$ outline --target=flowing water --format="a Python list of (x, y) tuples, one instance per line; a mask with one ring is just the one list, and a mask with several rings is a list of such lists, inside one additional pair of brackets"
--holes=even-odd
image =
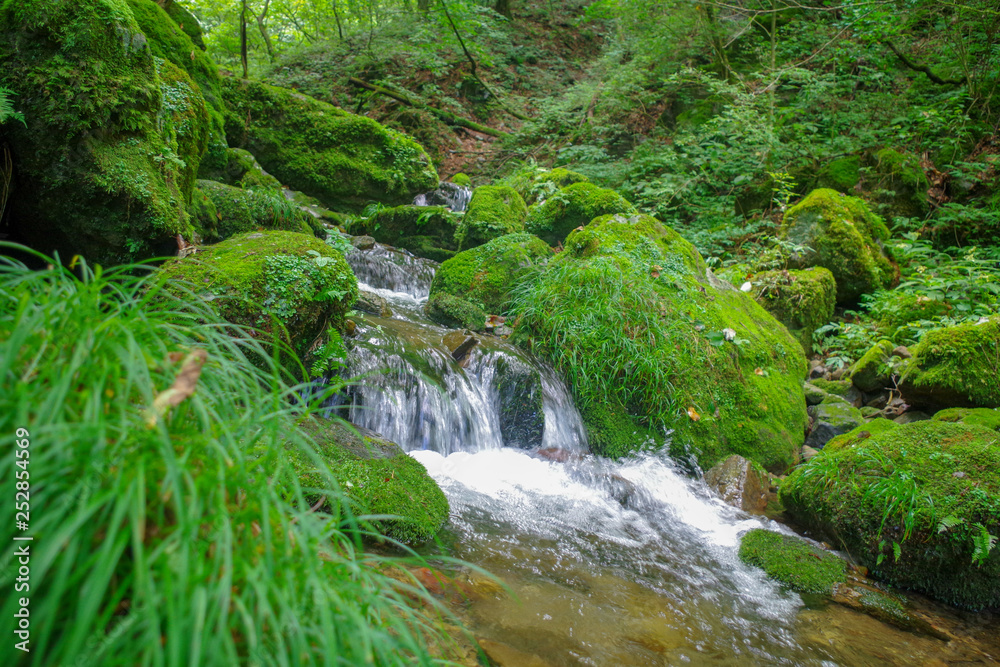
[(441, 182), (434, 191), (416, 196), (412, 204), (418, 206), (445, 206), (455, 212), (465, 212), (472, 195), (472, 189), (467, 187), (448, 182)]
[[(538, 658), (548, 665), (865, 665), (996, 664), (988, 655), (1000, 656), (999, 624), (993, 616), (952, 614), (936, 606), (932, 611), (961, 639), (949, 642), (903, 631), (843, 607), (804, 600), (738, 561), (739, 534), (755, 526), (790, 533), (783, 525), (744, 513), (717, 500), (700, 480), (684, 475), (668, 458), (648, 455), (616, 463), (587, 454), (585, 432), (565, 386), (550, 369), (502, 340), (484, 336), (463, 363), (454, 359), (442, 339), (451, 332), (428, 321), (421, 312), (433, 273), (424, 262), (379, 246), (367, 258), (353, 252), (349, 258), (364, 286), (390, 301), (393, 318), (364, 317), (350, 359), (350, 371), (365, 377), (350, 395), (350, 419), (397, 442), (428, 469), (449, 497), (452, 514), (446, 538), (452, 555), (494, 573), (508, 588), (501, 588), (474, 571), (457, 572), (471, 593), (458, 612), (479, 639), (497, 641), (523, 652), (521, 665)], [(504, 405), (497, 377), (514, 364), (542, 395), (544, 433), (531, 449), (505, 447)]]

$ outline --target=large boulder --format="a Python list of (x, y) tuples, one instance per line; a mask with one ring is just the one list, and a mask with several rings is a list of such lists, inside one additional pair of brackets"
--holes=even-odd
[(383, 438), (377, 433), (337, 420), (314, 418), (303, 423), (301, 428), (315, 438), (317, 452), (325, 465), (325, 469), (303, 455), (299, 449), (288, 448), (288, 460), (309, 502), (314, 506), (329, 506), (329, 500), (342, 491), (354, 504), (353, 510), (358, 515), (379, 516), (372, 522), (383, 535), (405, 543), (420, 543), (435, 537), (449, 517), (449, 504), (443, 492), (421, 463), (406, 454), (397, 444)]
[(595, 218), (611, 214), (632, 215), (637, 213), (636, 208), (622, 196), (613, 190), (605, 189), (586, 182), (577, 182), (561, 189), (541, 203), (532, 207), (525, 223), (525, 229), (541, 238), (553, 246), (561, 245), (571, 231), (588, 223)]
[[(280, 191), (264, 189), (244, 189), (213, 181), (199, 180), (196, 195), (198, 205), (192, 209), (197, 217), (197, 222), (210, 240), (222, 240), (246, 232), (265, 229), (294, 231), (307, 234), (312, 234), (306, 218), (306, 214), (287, 200)], [(213, 227), (215, 232), (214, 237), (207, 231)], [(205, 203), (199, 197), (205, 197), (209, 203)]]
[(926, 332), (919, 344), (912, 348), (913, 357), (900, 366), (900, 388), (909, 404), (922, 408), (972, 407), (1000, 407), (1000, 316), (978, 323), (968, 323)]
[(282, 186), (278, 180), (266, 172), (249, 151), (236, 148), (226, 148), (223, 161), (212, 168), (202, 168), (200, 174), (203, 179), (215, 181), (247, 189), (261, 188), (282, 191)]
[(342, 329), (345, 314), (357, 301), (358, 289), (354, 274), (341, 253), (311, 235), (285, 231), (246, 233), (206, 248), (192, 256), (167, 262), (162, 269), (163, 279), (203, 297), (228, 321), (267, 335), (277, 335), (286, 340), (301, 355), (305, 355), (321, 344), (328, 328)]
[[(487, 315), (502, 315), (510, 299), (510, 291), (518, 279), (530, 268), (544, 264), (553, 254), (549, 246), (535, 236), (523, 232), (503, 236), (480, 246), (459, 253), (454, 257), (442, 263), (435, 275), (431, 286), (428, 312), (444, 324), (459, 322), (467, 328), (482, 330)], [(467, 323), (459, 313), (473, 312), (472, 321)], [(442, 299), (446, 295), (451, 298)]]
[(990, 536), (1000, 536), (1000, 434), (985, 427), (927, 420), (877, 430), (864, 437), (847, 438), (836, 448), (829, 447), (793, 472), (780, 486), (779, 498), (795, 521), (829, 537), (835, 545), (848, 551), (877, 578), (897, 586), (913, 589), (945, 602), (974, 609), (1000, 606), (1000, 548), (990, 548)]
[(223, 80), (223, 93), (227, 108), (225, 129), (230, 146), (248, 149), (267, 170), (287, 186), (318, 199), (332, 209), (359, 210), (372, 200), (391, 205), (409, 203), (417, 194), (434, 188), (438, 182), (437, 175), (424, 149), (407, 135), (385, 127), (371, 119), (356, 115), (292, 90), (232, 77)]
[(846, 196), (831, 189), (819, 189), (812, 192), (798, 204), (785, 213), (780, 233), (783, 238), (802, 248), (790, 258), (794, 268), (821, 266), (831, 271), (837, 284), (837, 303), (844, 305), (855, 304), (861, 295), (891, 286), (896, 278), (896, 269), (883, 252), (881, 243), (890, 237), (883, 220), (871, 212), (863, 200)]
[(594, 452), (618, 457), (645, 447), (652, 435), (661, 446), (667, 429), (672, 430), (672, 453), (695, 456), (703, 469), (734, 453), (773, 469), (783, 469), (795, 460), (808, 422), (802, 388), (807, 366), (800, 344), (750, 296), (721, 283), (710, 284), (704, 260), (691, 244), (650, 216), (601, 216), (566, 238), (565, 247), (531, 283), (531, 288), (517, 291), (512, 311), (515, 340), (551, 360), (568, 378), (583, 416)]
[(367, 218), (356, 217), (351, 220), (347, 227), (348, 232), (355, 235), (368, 235), (382, 243), (407, 250), (420, 257), (442, 262), (454, 256), (458, 248), (455, 234), (462, 217), (453, 213), (446, 206), (424, 206), (404, 205), (399, 207), (384, 208)]
[(481, 186), (474, 191), (468, 207), (454, 236), (460, 248), (465, 249), (476, 247), (501, 236), (523, 231), (525, 218), (527, 214), (527, 207), (520, 195), (512, 188), (505, 186)]
[(808, 356), (813, 350), (813, 331), (832, 320), (836, 298), (836, 284), (832, 273), (821, 266), (803, 270), (764, 271), (751, 277), (751, 288), (757, 301), (780, 322), (786, 326), (791, 334), (799, 341)]
[(530, 205), (548, 198), (555, 194), (559, 189), (578, 183), (589, 181), (588, 177), (577, 172), (563, 168), (549, 169), (537, 168), (517, 173), (504, 180), (520, 194), (526, 203)]
[(882, 340), (871, 347), (850, 369), (850, 380), (857, 389), (867, 393), (878, 392), (886, 389), (889, 384), (894, 371), (893, 357), (892, 353), (896, 346), (889, 340)]
[(208, 128), (203, 94), (183, 71), (162, 61), (159, 67), (149, 40), (126, 4), (109, 0), (5, 2), (0, 11), (0, 85), (13, 91), (16, 108), (25, 115), (26, 126), (8, 122), (1, 132), (11, 151), (16, 175), (9, 207), (13, 237), (44, 251), (58, 250), (67, 258), (76, 253), (104, 264), (168, 253), (177, 248), (176, 235), (190, 238), (192, 229), (186, 209), (192, 193), (194, 175)]

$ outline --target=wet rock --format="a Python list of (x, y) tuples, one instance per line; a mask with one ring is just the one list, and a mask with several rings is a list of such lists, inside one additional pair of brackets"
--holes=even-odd
[(466, 361), (470, 352), (480, 341), (467, 331), (451, 331), (443, 337), (442, 342), (451, 354), (453, 358), (461, 364)]
[(928, 420), (932, 416), (920, 411), (908, 411), (894, 418), (893, 421), (898, 424), (907, 424), (912, 422)]
[(414, 198), (413, 205), (419, 207), (444, 206), (455, 212), (461, 212), (466, 210), (472, 195), (472, 190), (468, 187), (450, 182), (441, 182), (437, 188), (430, 192), (418, 195)]
[(814, 413), (814, 424), (805, 444), (816, 449), (822, 449), (827, 442), (834, 437), (852, 430), (857, 427), (865, 421), (861, 412), (839, 397), (832, 397), (809, 409)]
[(567, 462), (572, 460), (576, 460), (580, 458), (580, 454), (565, 449), (554, 447), (539, 449), (536, 453), (537, 456), (555, 462)]
[(376, 240), (371, 236), (364, 235), (360, 236), (355, 236), (351, 238), (351, 244), (359, 250), (369, 250), (373, 248), (376, 242)]
[(714, 466), (705, 474), (705, 483), (713, 490), (728, 504), (750, 512), (760, 513), (765, 509), (769, 500), (769, 491), (770, 483), (765, 471), (757, 465), (738, 455), (733, 455)]
[(498, 667), (551, 667), (549, 663), (535, 655), (522, 651), (504, 643), (479, 638), (478, 643), (489, 659)]
[(829, 396), (828, 392), (820, 388), (815, 384), (807, 382), (803, 386), (806, 402), (810, 406), (817, 405)]
[(605, 478), (608, 490), (612, 497), (622, 505), (626, 507), (633, 506), (639, 498), (640, 492), (638, 488), (632, 482), (621, 476), (616, 474), (607, 474)]
[(521, 360), (511, 356), (502, 356), (497, 359), (495, 381), (499, 399), (499, 424), (504, 446), (531, 449), (542, 446), (545, 423), (543, 404), (543, 390), (540, 373)]
[(391, 317), (392, 311), (386, 299), (373, 292), (365, 290), (359, 290), (359, 295), (355, 308), (360, 311), (381, 317)]
[(356, 323), (352, 320), (345, 320), (345, 325), (344, 327), (346, 336), (352, 337), (356, 334), (357, 327)]

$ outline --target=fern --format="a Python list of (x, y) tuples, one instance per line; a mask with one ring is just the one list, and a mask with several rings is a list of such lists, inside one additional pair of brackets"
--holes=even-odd
[(992, 550), (996, 545), (998, 537), (990, 534), (984, 525), (978, 523), (975, 525), (979, 528), (979, 533), (972, 536), (974, 547), (972, 558), (973, 563), (980, 567), (985, 562)]
[(0, 86), (0, 126), (10, 120), (15, 120), (21, 122), (26, 128), (26, 122), (24, 116), (19, 112), (15, 111), (11, 98), (15, 94), (10, 90)]

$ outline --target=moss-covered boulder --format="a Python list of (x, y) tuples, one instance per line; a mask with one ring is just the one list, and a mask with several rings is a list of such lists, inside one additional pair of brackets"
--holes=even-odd
[(767, 271), (756, 274), (751, 281), (753, 292), (758, 302), (781, 323), (785, 325), (802, 346), (807, 355), (812, 353), (812, 337), (814, 331), (832, 319), (836, 300), (836, 285), (832, 272), (820, 266), (812, 269), (784, 271)]
[(824, 449), (834, 451), (854, 446), (863, 442), (874, 435), (877, 435), (884, 431), (899, 427), (897, 423), (891, 420), (879, 417), (861, 424), (849, 431), (836, 436), (827, 442)]
[(891, 340), (882, 340), (870, 348), (851, 368), (849, 377), (854, 386), (864, 392), (874, 392), (879, 391), (887, 387), (893, 374), (894, 368), (892, 352), (896, 345)]
[(931, 186), (928, 178), (921, 164), (919, 156), (901, 152), (892, 148), (883, 148), (872, 155), (868, 167), (868, 188), (873, 191), (874, 198), (883, 208), (886, 215), (890, 217), (922, 217), (931, 209), (927, 194)]
[(375, 527), (388, 537), (406, 543), (419, 543), (434, 538), (450, 515), (446, 497), (421, 463), (404, 453), (400, 447), (375, 433), (343, 422), (316, 418), (302, 423), (302, 428), (315, 439), (317, 452), (331, 474), (304, 456), (299, 449), (289, 449), (289, 463), (306, 495), (306, 500), (314, 505), (333, 495), (323, 491), (340, 488), (353, 502), (356, 515), (387, 517), (371, 520)]
[[(207, 130), (207, 150), (192, 164), (196, 173), (200, 164), (207, 168), (216, 167), (224, 158), (226, 143), (223, 123), (224, 105), (221, 92), (221, 81), (217, 66), (204, 51), (204, 45), (199, 46), (192, 38), (192, 33), (200, 43), (200, 27), (192, 15), (178, 3), (167, 0), (159, 2), (152, 0), (128, 0), (128, 4), (139, 26), (149, 41), (149, 47), (154, 56), (161, 58), (187, 73), (204, 99), (208, 115)], [(186, 162), (189, 157), (181, 155)]]
[(1000, 316), (981, 323), (969, 323), (930, 331), (925, 334), (918, 345), (911, 349), (913, 356), (901, 366), (900, 388), (907, 401), (916, 407), (927, 408), (968, 407), (1000, 407)]
[(512, 188), (505, 186), (481, 186), (474, 191), (468, 207), (454, 236), (460, 249), (469, 249), (483, 244), (504, 235), (524, 231), (524, 221), (527, 214), (527, 207), (520, 195)]
[(384, 208), (367, 218), (353, 218), (346, 228), (349, 233), (355, 235), (368, 235), (385, 244), (407, 250), (418, 256), (437, 261), (442, 262), (454, 256), (459, 247), (454, 235), (462, 218), (444, 206), (424, 206), (404, 205), (399, 207)]
[[(472, 329), (481, 330), (484, 325), (485, 315), (500, 315), (505, 313), (512, 287), (525, 271), (543, 264), (554, 254), (549, 246), (533, 235), (524, 232), (502, 236), (480, 246), (462, 252), (441, 264), (434, 277), (430, 292), (431, 300), (439, 305), (428, 310), (435, 317), (443, 310), (436, 295), (447, 294), (468, 304), (462, 307), (462, 311), (475, 311), (477, 319), (480, 312), (484, 315)], [(460, 318), (449, 314), (444, 323), (448, 324)]]
[(694, 454), (703, 469), (734, 453), (773, 469), (782, 469), (795, 460), (808, 420), (801, 386), (807, 369), (801, 345), (750, 296), (721, 283), (717, 289), (707, 279), (705, 262), (691, 244), (650, 216), (606, 216), (597, 218), (565, 239), (565, 247), (532, 282), (530, 289), (518, 290), (513, 308), (515, 340), (548, 358), (567, 376), (587, 426), (593, 451), (617, 457), (645, 447), (650, 436), (662, 446), (667, 428), (673, 430), (671, 448), (679, 455)]
[(282, 193), (264, 189), (244, 189), (213, 181), (199, 180), (197, 195), (199, 199), (203, 196), (210, 201), (210, 205), (199, 204), (191, 209), (199, 216), (215, 214), (215, 221), (199, 218), (198, 223), (203, 229), (207, 229), (214, 223), (216, 239), (221, 240), (246, 232), (265, 229), (294, 231), (307, 234), (312, 233), (306, 219), (306, 214), (293, 204), (287, 201)]
[(192, 256), (167, 262), (162, 269), (162, 277), (202, 296), (229, 322), (249, 327), (267, 336), (275, 334), (289, 342), (303, 357), (320, 342), (328, 327), (342, 328), (344, 316), (357, 300), (358, 290), (356, 278), (341, 253), (311, 235), (285, 231), (269, 231), (243, 234), (206, 248)]
[(853, 191), (860, 181), (861, 175), (861, 162), (860, 157), (855, 155), (835, 159), (824, 165), (817, 174), (817, 187), (833, 189), (846, 194)]
[(570, 232), (579, 227), (586, 225), (592, 220), (601, 216), (618, 214), (628, 216), (637, 214), (635, 207), (615, 191), (602, 188), (586, 182), (580, 182), (568, 186), (559, 190), (540, 204), (532, 207), (525, 223), (525, 229), (541, 238), (553, 246), (561, 245)]
[(865, 422), (864, 418), (860, 411), (845, 400), (838, 396), (829, 396), (817, 405), (809, 409), (813, 417), (813, 424), (809, 434), (805, 441), (805, 445), (815, 449), (822, 449), (828, 441), (839, 435), (851, 431)]
[(867, 567), (874, 577), (898, 586), (919, 591), (944, 602), (975, 609), (1000, 606), (1000, 548), (990, 548), (990, 536), (1000, 536), (1000, 434), (980, 426), (926, 420), (883, 429), (854, 444), (836, 449), (829, 447), (790, 474), (780, 486), (779, 497), (789, 513), (799, 524), (822, 532)]
[(248, 151), (236, 148), (226, 148), (223, 162), (212, 169), (202, 168), (200, 174), (204, 180), (212, 180), (247, 189), (262, 188), (280, 191), (282, 187), (280, 182), (264, 170), (253, 155)]
[(932, 419), (936, 421), (959, 423), (982, 426), (995, 431), (1000, 431), (1000, 410), (996, 409), (982, 408), (948, 408), (940, 411), (933, 415)]
[(159, 118), (162, 135), (170, 145), (177, 147), (177, 156), (161, 156), (165, 159), (178, 159), (181, 163), (182, 181), (179, 188), (182, 193), (190, 193), (196, 181), (202, 157), (208, 147), (211, 128), (209, 110), (199, 90), (184, 70), (161, 58), (154, 58), (159, 81), (162, 105)]
[(410, 203), (416, 194), (432, 189), (438, 185), (437, 175), (425, 150), (411, 138), (365, 117), (352, 114), (292, 90), (229, 77), (223, 80), (223, 94), (227, 105), (226, 134), (230, 145), (249, 150), (268, 171), (289, 187), (317, 198), (332, 209), (359, 210), (370, 201), (397, 204)]
[(433, 320), (448, 327), (468, 329), (474, 331), (481, 331), (485, 329), (486, 322), (488, 315), (483, 308), (463, 298), (448, 293), (440, 292), (430, 296), (424, 308), (426, 314)]
[(787, 585), (794, 590), (801, 593), (831, 596), (836, 586), (847, 581), (847, 563), (838, 556), (810, 544), (803, 539), (762, 529), (752, 529), (742, 536), (737, 557), (745, 564), (761, 568), (769, 577)]
[(516, 173), (504, 179), (504, 183), (514, 188), (522, 197), (526, 203), (530, 205), (548, 198), (555, 194), (559, 189), (578, 183), (590, 181), (585, 175), (563, 168), (545, 169), (537, 166), (532, 169), (528, 169)]
[[(174, 68), (166, 67), (161, 80), (151, 46), (128, 6), (114, 0), (41, 0), (29, 2), (5, 2), (0, 9), (0, 85), (14, 91), (17, 106), (28, 124), (7, 123), (2, 134), (11, 150), (16, 175), (9, 207), (11, 229), (15, 238), (44, 251), (59, 250), (66, 258), (78, 253), (93, 261), (108, 263), (167, 253), (176, 248), (176, 234), (189, 238), (193, 231), (186, 210), (191, 194), (191, 167), (181, 155), (193, 156), (203, 130), (198, 93)], [(186, 118), (195, 126), (183, 130), (180, 126)], [(191, 103), (190, 115), (181, 107)]]
[(833, 275), (837, 286), (837, 302), (843, 305), (854, 304), (861, 295), (891, 286), (896, 279), (896, 269), (883, 252), (882, 243), (890, 235), (883, 221), (871, 211), (862, 200), (846, 196), (831, 189), (820, 189), (814, 191), (785, 213), (780, 234), (786, 240), (801, 247), (801, 251), (793, 255), (792, 264), (797, 268), (820, 266), (829, 269)]

